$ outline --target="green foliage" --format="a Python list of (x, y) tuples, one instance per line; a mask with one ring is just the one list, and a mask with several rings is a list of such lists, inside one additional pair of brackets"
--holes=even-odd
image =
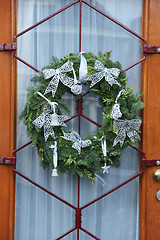
[[(122, 114), (122, 119), (128, 119), (139, 118), (139, 112), (144, 106), (140, 99), (144, 93), (133, 94), (133, 89), (126, 88), (127, 79), (126, 74), (122, 69), (119, 62), (112, 62), (110, 59), (111, 52), (107, 52), (105, 53), (99, 52), (97, 56), (92, 53), (86, 53), (85, 56), (88, 66), (88, 76), (89, 76), (97, 72), (94, 69), (94, 64), (95, 60), (99, 60), (108, 68), (119, 68), (121, 71), (117, 80), (122, 86), (114, 85), (112, 87), (103, 79), (93, 87), (89, 89), (89, 92), (97, 94), (102, 105), (103, 121), (102, 126), (96, 134), (86, 136), (85, 139), (90, 139), (92, 143), (91, 147), (82, 148), (81, 154), (71, 147), (73, 143), (60, 137), (63, 135), (61, 127), (54, 127), (56, 139), (52, 139), (51, 135), (45, 143), (43, 127), (40, 129), (32, 123), (43, 111), (43, 107), (46, 101), (37, 94), (37, 90), (43, 93), (47, 87), (50, 80), (45, 80), (42, 72), (39, 72), (39, 75), (31, 79), (34, 86), (29, 88), (28, 91), (27, 101), (24, 109), (20, 116), (20, 119), (24, 119), (24, 123), (27, 127), (27, 136), (31, 137), (33, 145), (37, 147), (38, 154), (41, 160), (41, 164), (44, 168), (49, 164), (53, 169), (53, 149), (48, 148), (57, 139), (58, 145), (58, 165), (57, 169), (59, 173), (64, 173), (69, 171), (82, 177), (86, 174), (93, 184), (96, 173), (100, 173), (101, 167), (105, 162), (109, 165), (117, 167), (121, 164), (119, 160), (122, 150), (132, 143), (128, 137), (126, 137), (122, 149), (119, 144), (113, 147), (113, 143), (118, 133), (113, 130), (113, 120), (109, 117), (116, 98), (120, 90), (124, 88), (124, 92), (118, 100)], [(71, 93), (70, 89), (60, 82), (54, 98), (54, 100), (51, 93), (47, 93), (47, 98), (58, 103), (56, 110), (58, 114), (66, 112), (69, 115), (69, 108), (62, 99), (62, 97), (66, 92)], [(62, 66), (65, 62), (69, 61), (73, 62), (76, 75), (79, 75), (80, 57), (73, 53), (70, 54), (60, 59), (53, 57), (50, 65), (44, 67), (43, 69), (51, 68), (56, 69)], [(107, 143), (107, 157), (104, 159), (101, 146), (101, 142), (97, 140), (103, 136), (105, 136)], [(68, 76), (73, 77), (72, 71), (65, 74)], [(85, 83), (88, 85), (91, 83)], [(94, 139), (96, 135), (97, 139)]]

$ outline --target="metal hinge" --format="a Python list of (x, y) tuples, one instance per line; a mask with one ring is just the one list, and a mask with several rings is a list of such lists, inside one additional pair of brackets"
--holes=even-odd
[(15, 165), (16, 163), (16, 157), (0, 157), (0, 164), (5, 165)]
[(160, 166), (160, 159), (142, 159), (142, 166), (145, 167), (158, 166)]
[(0, 44), (0, 51), (9, 51), (16, 50), (17, 49), (17, 45), (16, 42), (12, 42), (14, 43), (8, 43)]
[(150, 46), (144, 45), (143, 48), (143, 53), (152, 54), (156, 54), (160, 53), (160, 47), (156, 46)]

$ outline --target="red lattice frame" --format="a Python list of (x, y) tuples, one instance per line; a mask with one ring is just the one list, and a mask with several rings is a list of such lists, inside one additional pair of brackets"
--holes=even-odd
[[(13, 173), (17, 174), (26, 180), (42, 190), (61, 202), (66, 205), (75, 210), (75, 227), (71, 229), (55, 240), (61, 239), (73, 232), (73, 231), (77, 230), (77, 240), (79, 240), (80, 230), (84, 232), (93, 238), (93, 239), (100, 240), (100, 239), (89, 232), (81, 226), (82, 220), (81, 222), (82, 211), (89, 206), (100, 200), (118, 189), (140, 176), (144, 173), (144, 166), (141, 166), (141, 171), (135, 175), (109, 191), (90, 202), (80, 208), (80, 178), (78, 175), (78, 194), (77, 207), (71, 204), (45, 188), (30, 179), (21, 173), (16, 169), (16, 165), (14, 163), (13, 168)], [(87, 5), (94, 10), (98, 12), (105, 17), (138, 38), (143, 41), (143, 49), (146, 45), (146, 40), (138, 34), (108, 15), (91, 4), (87, 1), (83, 0), (76, 0), (57, 11), (28, 28), (18, 34), (14, 36), (13, 43), (15, 43), (17, 38), (48, 20), (53, 17), (69, 8), (75, 4), (79, 3), (79, 52), (81, 52), (82, 20), (82, 3)], [(101, 125), (89, 118), (83, 114), (83, 97), (89, 93), (87, 91), (84, 95), (83, 93), (78, 101), (77, 99), (77, 111), (75, 115), (74, 115), (68, 120), (66, 122), (74, 118), (78, 117), (78, 127), (79, 135), (81, 132), (81, 116), (94, 124), (99, 127), (101, 127)], [(33, 66), (32, 66), (27, 62), (22, 59), (16, 55), (14, 50), (14, 57), (38, 73), (40, 71)], [(26, 147), (32, 143), (32, 140), (24, 145), (17, 149), (13, 151), (13, 158), (17, 159), (16, 158), (16, 153), (21, 150), (22, 150)], [(135, 63), (123, 70), (127, 71), (130, 69), (140, 63), (144, 61), (146, 57), (143, 54), (142, 58)], [(137, 147), (132, 147), (141, 154), (141, 164), (145, 158), (145, 153)]]

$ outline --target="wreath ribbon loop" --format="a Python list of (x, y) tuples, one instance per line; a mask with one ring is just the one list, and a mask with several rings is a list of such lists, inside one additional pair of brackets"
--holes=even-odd
[(115, 146), (119, 141), (121, 148), (127, 135), (134, 144), (136, 138), (138, 141), (140, 138), (139, 134), (135, 131), (138, 131), (140, 127), (142, 121), (139, 119), (133, 119), (131, 120), (118, 120), (113, 122), (113, 130), (116, 131), (118, 130), (119, 132), (118, 136), (114, 139), (114, 141), (113, 146)]

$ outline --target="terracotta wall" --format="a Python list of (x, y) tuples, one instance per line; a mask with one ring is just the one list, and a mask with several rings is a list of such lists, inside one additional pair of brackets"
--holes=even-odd
[[(13, 58), (13, 51), (0, 51), (0, 109), (1, 107), (0, 116), (0, 157), (11, 156), (14, 149), (15, 143), (15, 101), (16, 97), (15, 70), (15, 61)], [(12, 166), (4, 165), (0, 165), (0, 239), (5, 240), (9, 240), (13, 239), (14, 217), (14, 178), (12, 170)], [(13, 36), (16, 31), (15, 27), (16, 19), (15, 9), (16, 1), (6, 0), (0, 0), (0, 43), (8, 43), (12, 42)]]

